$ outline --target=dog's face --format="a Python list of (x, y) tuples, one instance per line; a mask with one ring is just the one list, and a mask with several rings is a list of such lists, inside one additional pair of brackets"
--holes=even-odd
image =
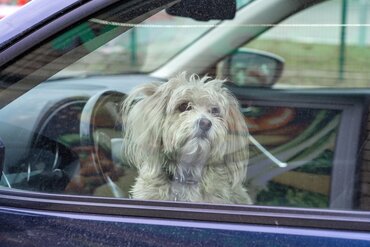
[[(223, 81), (217, 80), (210, 80), (206, 77), (202, 78), (193, 75), (187, 80), (183, 74), (178, 77), (170, 80), (163, 84), (148, 84), (137, 89), (125, 100), (123, 110), (123, 121), (126, 128), (125, 139), (129, 141), (125, 149), (125, 155), (138, 167), (145, 163), (160, 163), (161, 165), (171, 163), (178, 164), (191, 172), (194, 167), (198, 167), (196, 172), (200, 173), (204, 165), (214, 163), (233, 164), (248, 161), (248, 132), (242, 115), (239, 111), (238, 103), (228, 90), (223, 87)], [(157, 165), (153, 165), (151, 172), (155, 170)], [(142, 98), (134, 104), (138, 97)], [(237, 169), (232, 166), (227, 169)]]
[(163, 122), (163, 152), (171, 159), (184, 162), (190, 162), (199, 161), (206, 159), (210, 162), (220, 161), (225, 153), (226, 149), (225, 141), (229, 132), (227, 120), (228, 97), (223, 93), (222, 82), (218, 81), (213, 81), (206, 83), (200, 80), (193, 79), (184, 83), (180, 83), (166, 84), (167, 88), (176, 85), (169, 96), (165, 111), (165, 118)]

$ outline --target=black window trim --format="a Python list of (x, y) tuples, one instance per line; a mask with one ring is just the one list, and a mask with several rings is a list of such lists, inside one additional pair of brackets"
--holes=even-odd
[(199, 203), (167, 202), (168, 201), (144, 201), (129, 199), (84, 196), (64, 195), (22, 191), (4, 188), (0, 189), (0, 203), (1, 207), (11, 207), (21, 209), (43, 210), (59, 212), (73, 213), (94, 214), (110, 216), (123, 216), (151, 218), (182, 220), (190, 220), (210, 222), (228, 223), (249, 224), (272, 226), (299, 227), (307, 228), (341, 230), (360, 231), (368, 232), (370, 228), (370, 212), (364, 211), (351, 211), (279, 207), (244, 205), (226, 205)]

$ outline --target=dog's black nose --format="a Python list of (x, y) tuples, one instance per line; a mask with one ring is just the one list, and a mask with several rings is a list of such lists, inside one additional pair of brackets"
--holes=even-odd
[(211, 127), (212, 126), (212, 122), (206, 118), (201, 118), (199, 121), (199, 125), (200, 129), (204, 131), (208, 131)]

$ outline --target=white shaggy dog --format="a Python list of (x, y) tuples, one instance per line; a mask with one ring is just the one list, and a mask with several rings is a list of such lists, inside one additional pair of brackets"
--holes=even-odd
[(176, 78), (171, 79), (165, 84), (147, 84), (137, 88), (127, 97), (123, 104), (123, 123), (125, 127), (125, 144), (123, 150), (125, 158), (138, 169), (138, 176), (131, 192), (133, 198), (138, 199), (226, 203), (250, 204), (251, 201), (243, 185), (246, 175), (246, 168), (248, 161), (248, 131), (237, 101), (227, 89), (222, 86), (224, 81), (212, 80), (208, 77), (200, 78), (196, 75), (192, 75), (188, 81), (185, 73), (183, 73)]

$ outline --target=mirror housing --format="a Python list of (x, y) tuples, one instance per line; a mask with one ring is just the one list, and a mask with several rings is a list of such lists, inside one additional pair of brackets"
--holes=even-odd
[(280, 78), (284, 68), (284, 59), (274, 54), (253, 49), (241, 48), (229, 56), (220, 63), (218, 70), (218, 75), (222, 78), (226, 78), (232, 83), (242, 87), (270, 87), (276, 83)]
[(183, 0), (178, 3), (166, 9), (167, 14), (176, 16), (185, 17), (189, 17), (196, 20), (201, 21), (217, 20), (221, 20), (234, 19), (236, 12), (236, 0)]

